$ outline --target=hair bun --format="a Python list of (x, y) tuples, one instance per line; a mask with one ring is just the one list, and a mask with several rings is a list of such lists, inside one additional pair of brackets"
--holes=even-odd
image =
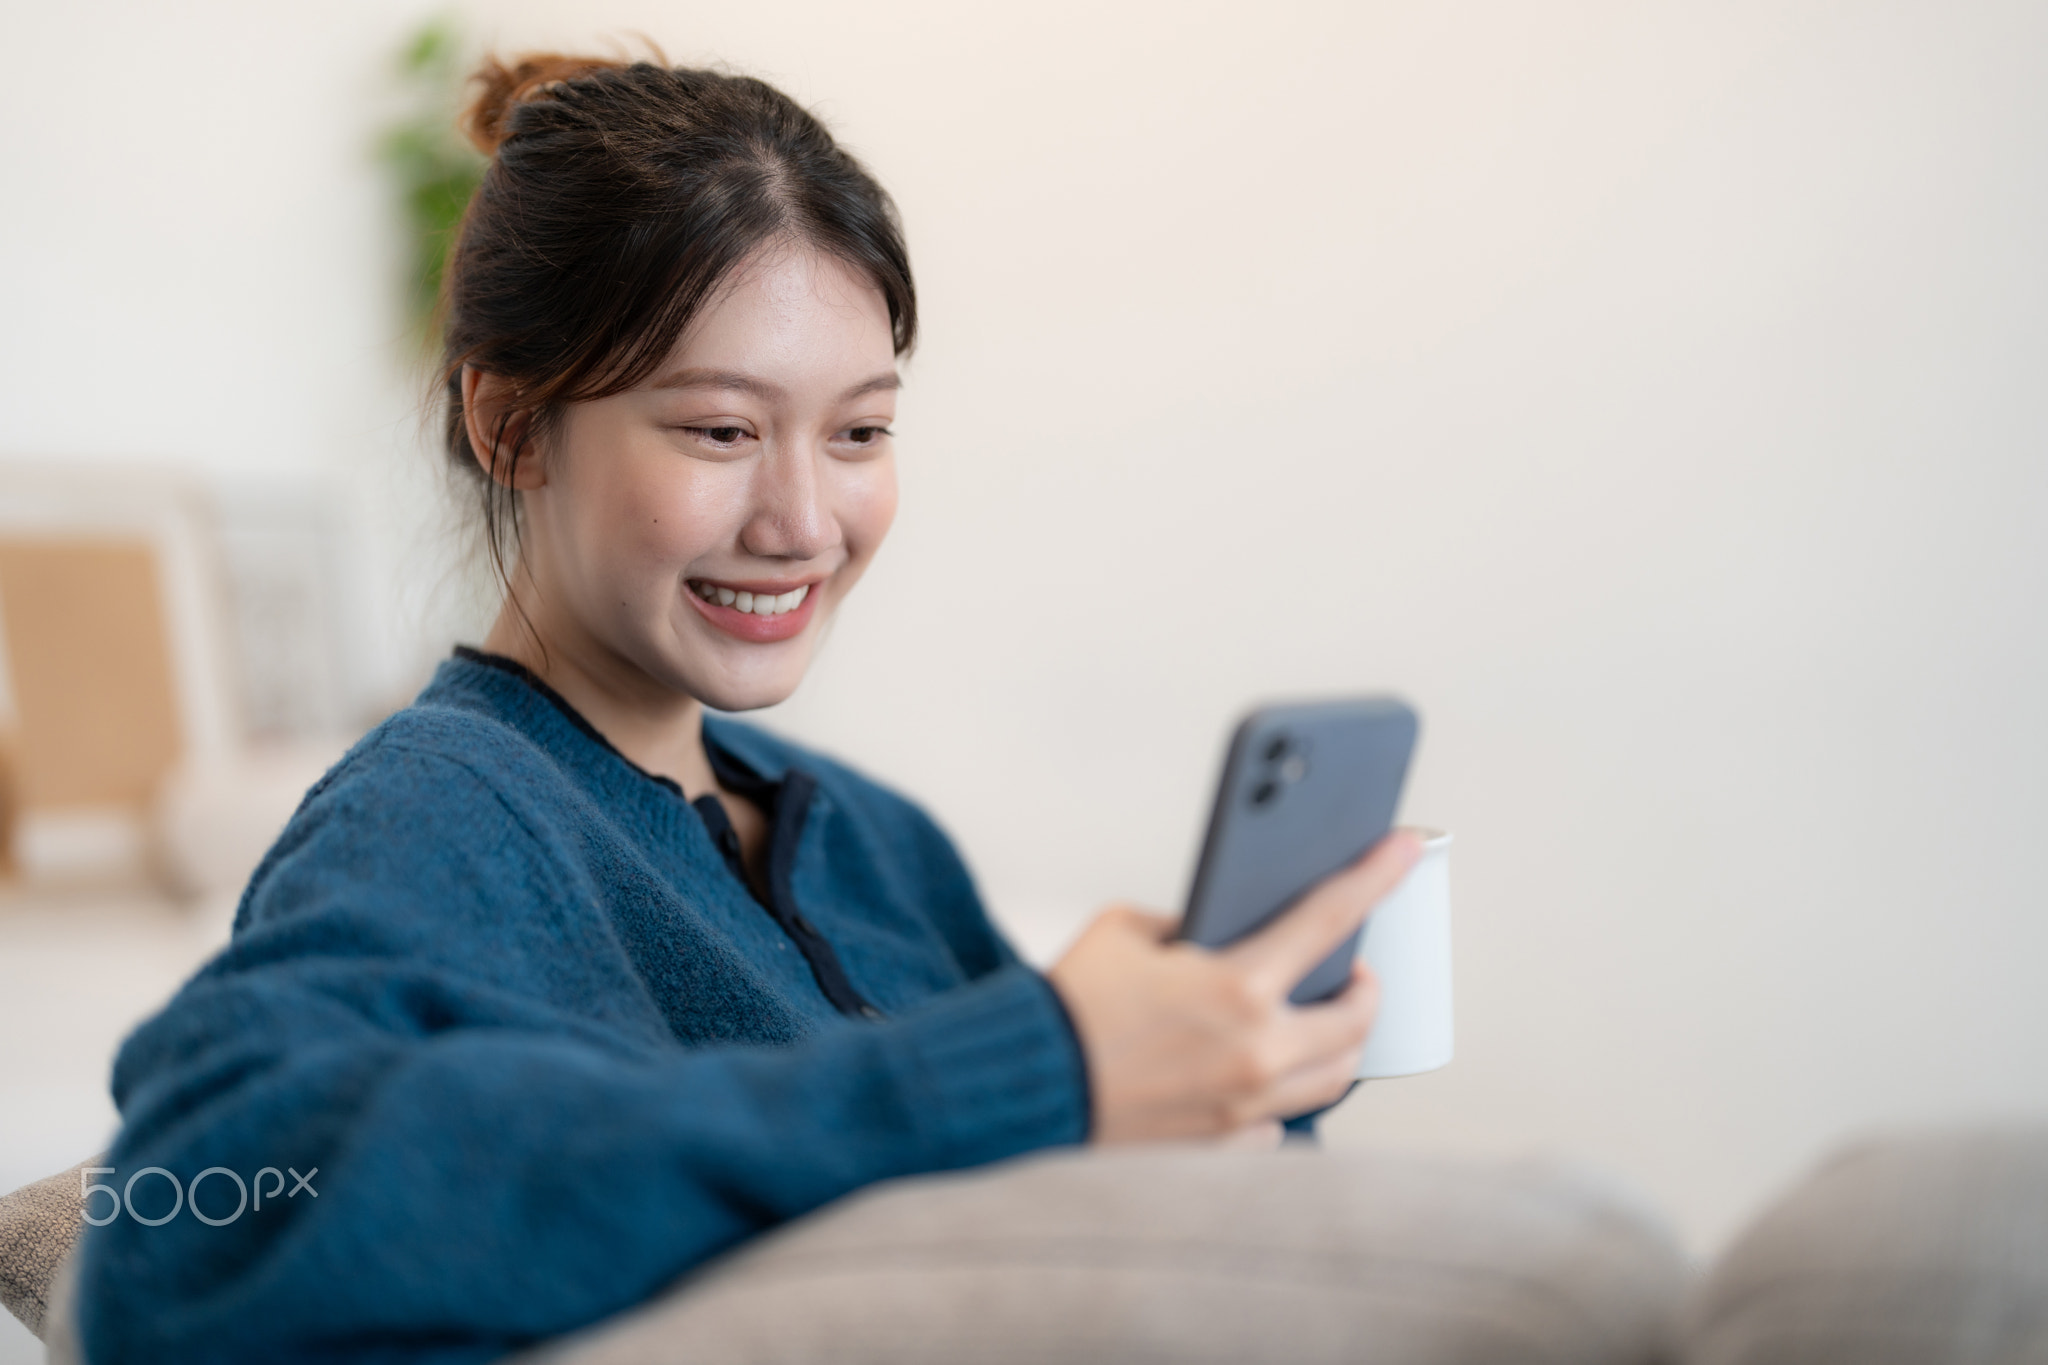
[(548, 53), (528, 53), (513, 60), (509, 66), (496, 56), (487, 57), (469, 79), (477, 91), (458, 123), (473, 145), (487, 155), (494, 154), (509, 134), (512, 117), (521, 104), (546, 95), (552, 87), (599, 71), (624, 69), (629, 63), (621, 60)]

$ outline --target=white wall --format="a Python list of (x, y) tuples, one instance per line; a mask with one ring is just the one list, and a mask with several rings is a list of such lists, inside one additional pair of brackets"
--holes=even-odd
[[(1376, 1086), (1334, 1122), (1336, 1141), (1573, 1150), (1645, 1185), (1705, 1247), (1829, 1143), (1869, 1125), (2048, 1112), (2048, 715), (2048, 420), (2038, 396), (2048, 333), (2048, 10), (2033, 4), (1297, 4), (773, 5), (511, 2), (469, 8), (476, 29), (511, 44), (644, 30), (681, 58), (725, 57), (818, 104), (905, 208), (927, 313), (901, 426), (906, 494), (897, 540), (846, 615), (818, 677), (776, 720), (918, 793), (954, 829), (999, 903), (1068, 915), (1115, 896), (1176, 900), (1227, 718), (1267, 694), (1395, 688), (1427, 713), (1410, 814), (1456, 830), (1463, 1053), (1441, 1076)], [(229, 470), (305, 469), (347, 485), (378, 529), (379, 667), (396, 683), (436, 629), (431, 494), (395, 361), (388, 208), (363, 150), (384, 110), (382, 60), (422, 4), (7, 3), (12, 73), (0, 96), (0, 454), (184, 458)]]

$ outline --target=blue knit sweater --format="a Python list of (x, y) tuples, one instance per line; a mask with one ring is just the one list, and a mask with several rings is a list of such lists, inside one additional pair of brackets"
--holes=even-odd
[[(745, 1238), (882, 1178), (974, 1165), (1085, 1137), (1086, 1081), (1075, 1038), (1054, 993), (993, 930), (953, 847), (916, 807), (850, 771), (743, 724), (706, 720), (713, 754), (769, 783), (804, 782), (809, 800), (799, 828), (780, 818), (782, 892), (874, 1018), (829, 999), (814, 954), (736, 876), (705, 823), (675, 790), (635, 768), (544, 690), (503, 669), (460, 657), (315, 787), (250, 882), (230, 946), (123, 1046), (112, 1084), (125, 1124), (100, 1180), (128, 1201), (83, 1240), (79, 1319), (92, 1362), (484, 1361), (623, 1310)], [(104, 1220), (114, 1199), (96, 1191), (86, 1212)], [(172, 1181), (191, 1192), (172, 1218)], [(252, 1205), (234, 1218), (240, 1180)]]

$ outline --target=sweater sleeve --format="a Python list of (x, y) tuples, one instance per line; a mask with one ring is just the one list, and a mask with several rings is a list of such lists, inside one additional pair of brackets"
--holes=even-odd
[[(134, 1361), (482, 1361), (630, 1308), (719, 1251), (879, 1179), (974, 1165), (1085, 1136), (1085, 1079), (1065, 1014), (1043, 979), (1010, 964), (887, 1022), (840, 1026), (786, 1044), (679, 1048), (634, 1012), (629, 982), (561, 982), (564, 960), (601, 975), (612, 960), (601, 915), (478, 783), (452, 764), (432, 775), (445, 799), (431, 812), (409, 802), (322, 819), (322, 802), (303, 812), (253, 883), (235, 944), (122, 1048), (114, 1078), (125, 1127), (106, 1163), (129, 1204), (84, 1239), (79, 1298), (86, 1355), (100, 1365)], [(153, 1166), (180, 1182), (188, 1210), (167, 1219), (173, 1187)], [(237, 1180), (251, 1184), (252, 1205), (236, 1216)]]

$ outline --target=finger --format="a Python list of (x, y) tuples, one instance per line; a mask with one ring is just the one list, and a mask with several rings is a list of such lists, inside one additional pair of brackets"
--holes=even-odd
[(1353, 961), (1349, 980), (1339, 998), (1354, 992), (1362, 992), (1365, 999), (1369, 999), (1375, 1021), (1381, 1000), (1381, 982), (1373, 968), (1361, 957)]
[(1356, 1079), (1360, 1053), (1355, 1049), (1294, 1073), (1272, 1087), (1262, 1102), (1261, 1108), (1277, 1116), (1291, 1116), (1308, 1113), (1327, 1107), (1344, 1097)]
[(1099, 912), (1092, 924), (1108, 924), (1123, 932), (1151, 940), (1162, 942), (1172, 937), (1179, 923), (1174, 918), (1126, 904), (1113, 904)]
[(1360, 860), (1317, 885), (1306, 897), (1271, 923), (1223, 951), (1269, 994), (1284, 995), (1363, 923), (1371, 908), (1399, 883), (1421, 854), (1421, 843), (1410, 831), (1398, 830), (1391, 833)]
[(1278, 1026), (1277, 1071), (1284, 1076), (1344, 1054), (1355, 1053), (1368, 1038), (1379, 1008), (1380, 995), (1378, 979), (1362, 963), (1354, 965), (1351, 982), (1337, 995), (1319, 1003), (1293, 1008)]
[(1179, 921), (1177, 917), (1127, 906), (1122, 908), (1129, 920), (1149, 937), (1157, 941), (1164, 942), (1172, 938), (1178, 930)]

